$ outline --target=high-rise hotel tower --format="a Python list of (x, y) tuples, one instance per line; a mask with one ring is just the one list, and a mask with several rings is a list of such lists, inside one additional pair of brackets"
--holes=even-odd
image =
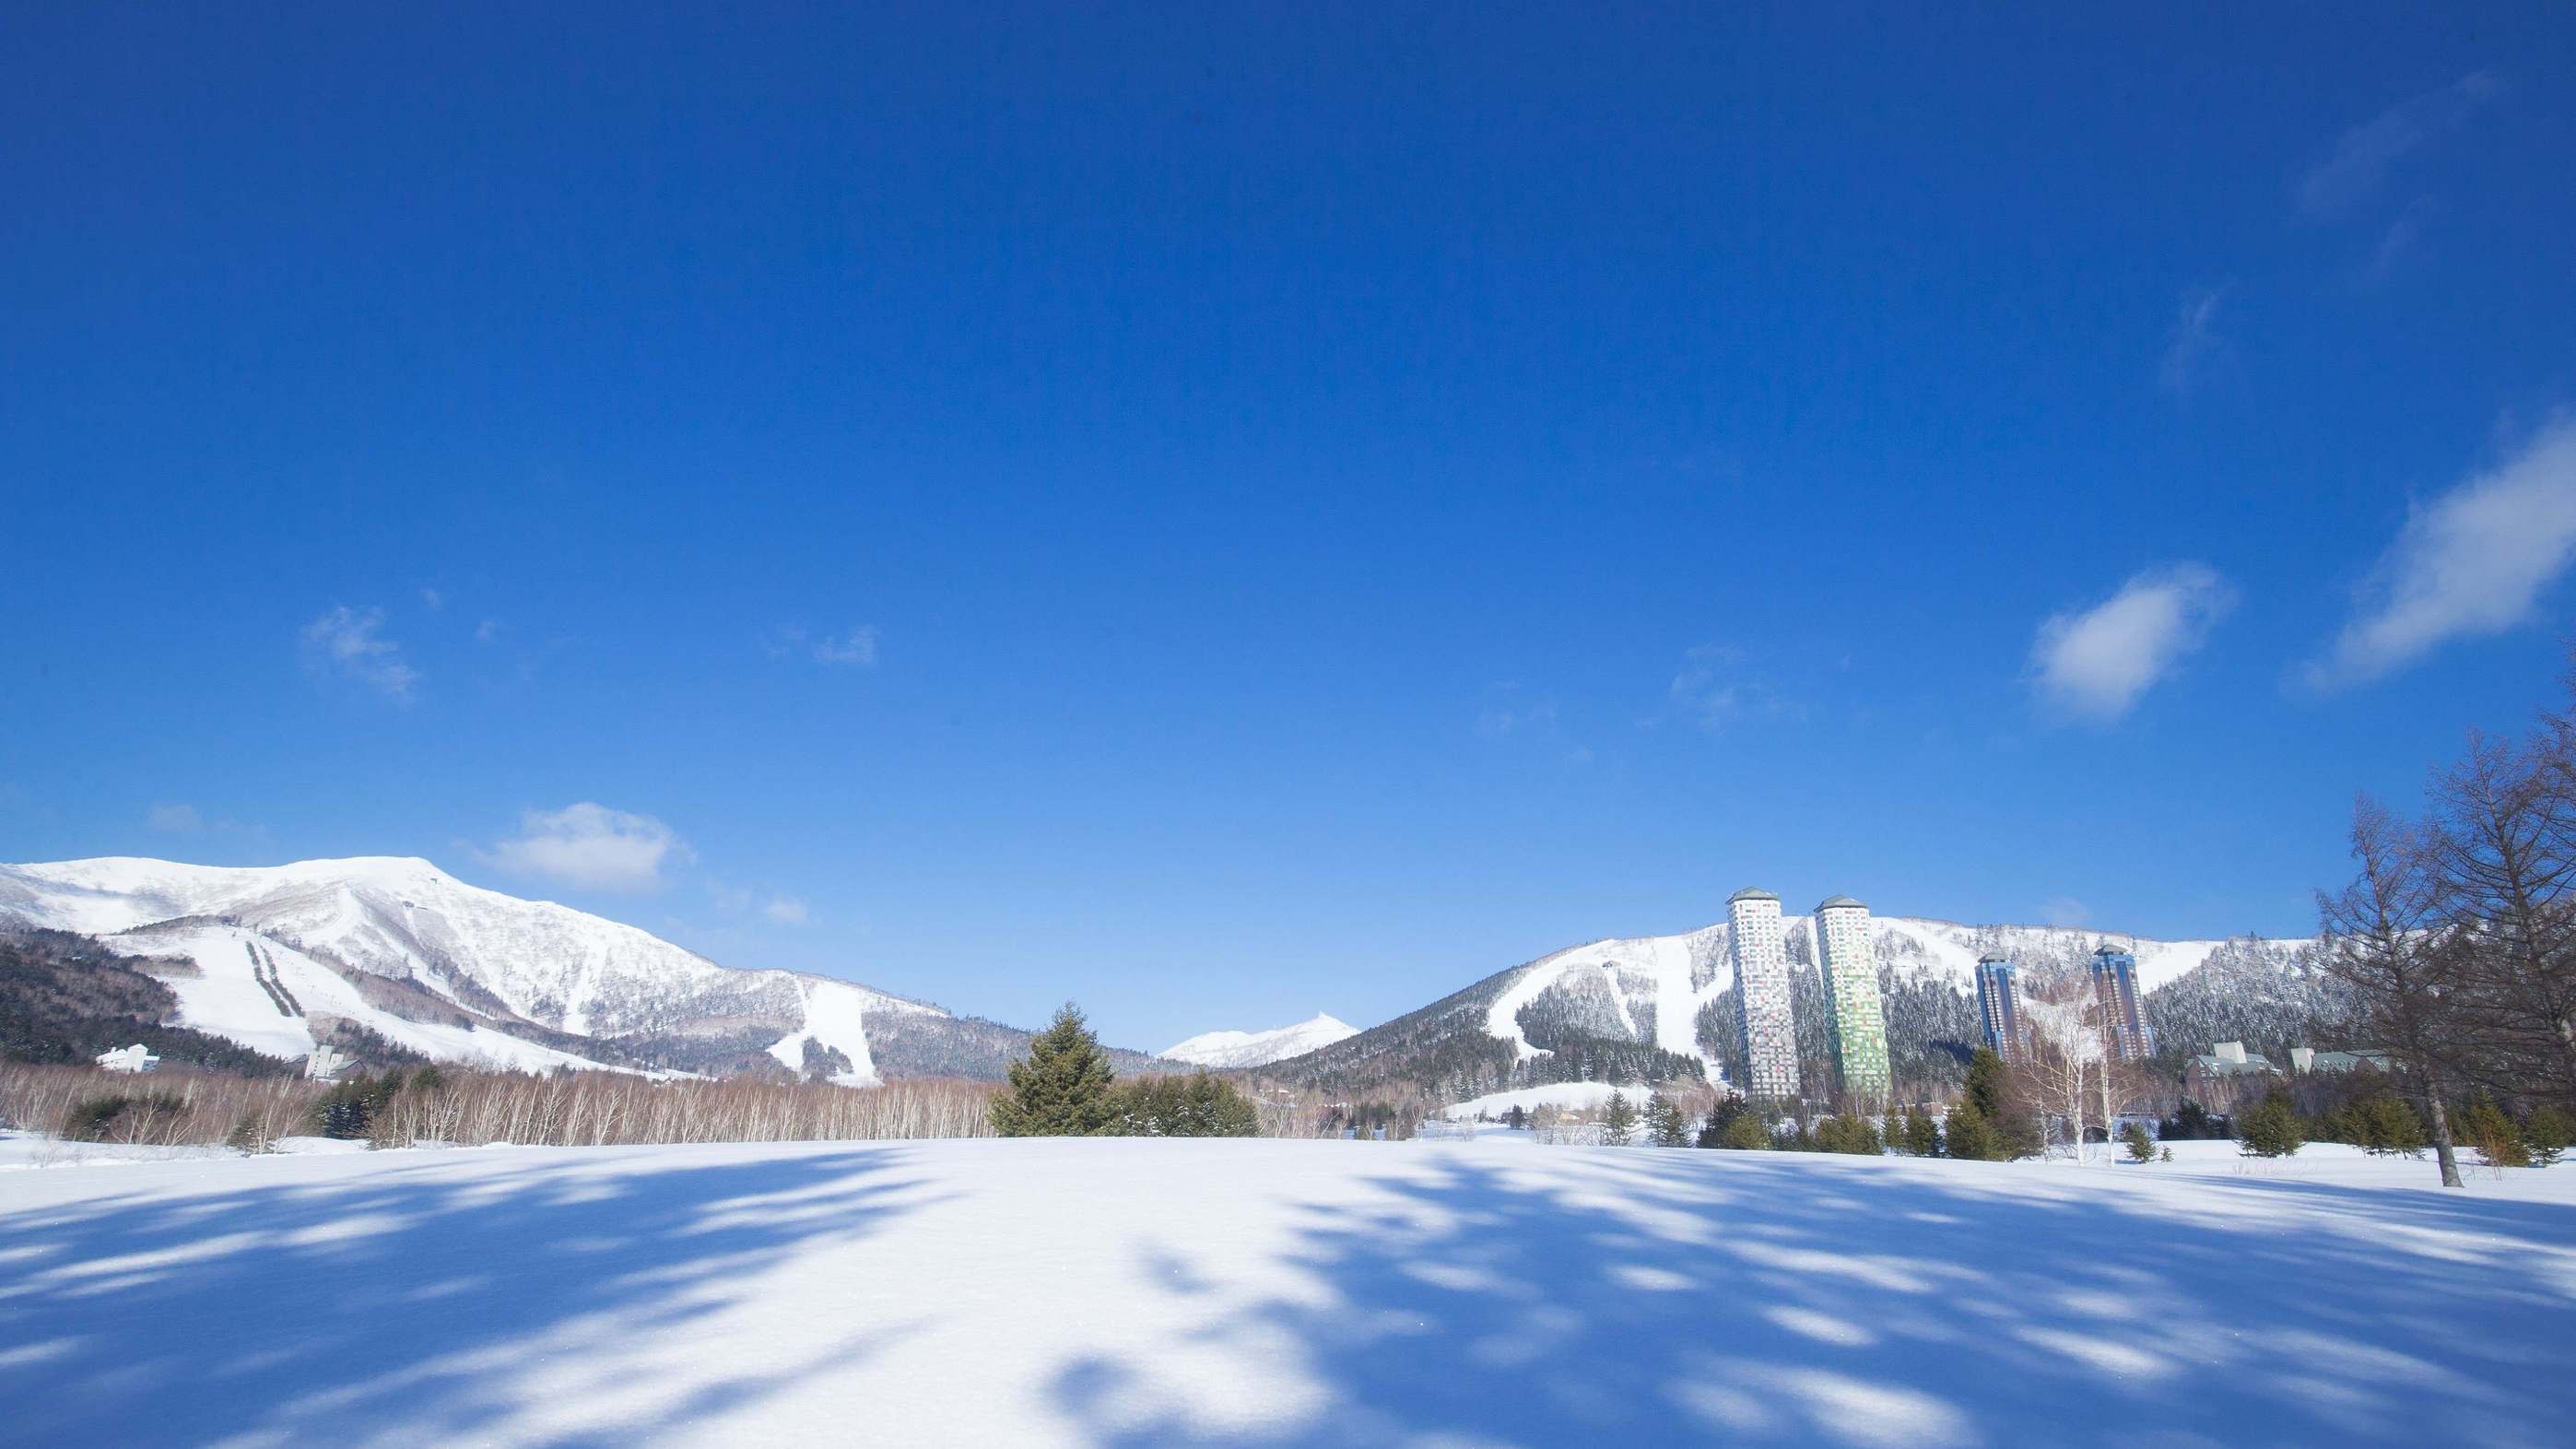
[(1842, 1090), (1858, 1103), (1883, 1104), (1891, 1094), (1891, 1071), (1873, 939), (1867, 906), (1848, 895), (1837, 895), (1819, 904), (1813, 917), (1825, 980), (1831, 1043)]
[(1741, 1030), (1748, 1077), (1745, 1088), (1752, 1098), (1794, 1099), (1800, 1094), (1799, 1066), (1792, 1011), (1792, 984), (1784, 952), (1783, 929), (1778, 897), (1767, 891), (1746, 887), (1729, 899), (1729, 956), (1739, 996)]
[(1985, 1043), (2007, 1064), (2019, 1064), (2025, 1053), (2015, 968), (2003, 958), (1989, 956), (1980, 960), (1975, 969), (1978, 1004)]
[(2111, 1058), (2121, 1061), (2142, 1060), (2154, 1054), (2152, 1035), (2146, 1023), (2136, 981), (2136, 960), (2132, 953), (2105, 944), (2093, 954), (2091, 968), (2092, 983), (2109, 1040)]

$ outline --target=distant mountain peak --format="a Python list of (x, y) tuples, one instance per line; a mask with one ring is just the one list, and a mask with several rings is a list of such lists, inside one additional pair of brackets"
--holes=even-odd
[(1240, 1068), (1260, 1066), (1319, 1049), (1357, 1034), (1357, 1029), (1321, 1011), (1316, 1016), (1289, 1026), (1254, 1032), (1223, 1030), (1199, 1034), (1165, 1049), (1160, 1055), (1166, 1059), (1219, 1068)]

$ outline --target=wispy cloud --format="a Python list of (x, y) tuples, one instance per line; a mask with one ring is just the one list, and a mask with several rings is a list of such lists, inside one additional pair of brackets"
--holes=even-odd
[(720, 913), (737, 916), (756, 913), (777, 924), (799, 926), (807, 924), (812, 920), (811, 910), (801, 898), (784, 894), (766, 892), (754, 887), (714, 881), (708, 884), (709, 895)]
[(425, 607), (433, 612), (442, 609), (446, 601), (446, 596), (440, 589), (433, 587), (424, 587), (418, 592)]
[(873, 625), (857, 625), (842, 633), (814, 633), (800, 625), (784, 625), (773, 631), (767, 649), (774, 659), (802, 654), (828, 666), (873, 667), (878, 661), (879, 630)]
[(231, 837), (244, 841), (266, 841), (267, 833), (264, 827), (226, 817), (208, 818), (189, 802), (156, 802), (146, 813), (145, 824), (148, 829), (165, 834), (191, 836), (210, 834)]
[(2035, 683), (2044, 702), (2058, 712), (2105, 722), (2125, 716), (2146, 692), (2205, 642), (2211, 626), (2234, 605), (2234, 592), (2214, 569), (2200, 563), (2184, 563), (2142, 571), (2100, 604), (2051, 616), (2040, 625), (2032, 655)]
[(359, 612), (340, 604), (305, 626), (300, 635), (307, 666), (316, 673), (355, 679), (396, 702), (409, 703), (422, 675), (403, 659), (400, 644), (381, 635), (385, 615), (379, 607)]
[(500, 620), (493, 618), (484, 618), (477, 626), (474, 632), (474, 638), (477, 643), (487, 645), (495, 642), (499, 639), (504, 627)]
[(2167, 389), (2178, 394), (2189, 394), (2234, 364), (2233, 348), (2219, 330), (2218, 319), (2225, 292), (2221, 288), (2195, 287), (2184, 293), (2160, 364), (2159, 381)]
[(1477, 733), (1484, 738), (1497, 740), (1535, 733), (1553, 736), (1560, 731), (1560, 709), (1557, 701), (1550, 697), (1524, 697), (1515, 685), (1498, 686), (1497, 698), (1480, 709), (1476, 724)]
[(2081, 900), (2068, 896), (2057, 896), (2041, 902), (2038, 909), (2041, 922), (2046, 925), (2065, 927), (2079, 927), (2088, 923), (2091, 917), (2090, 908)]
[(2304, 677), (2311, 686), (2336, 689), (2382, 677), (2455, 638), (2497, 634), (2529, 619), (2541, 592), (2576, 560), (2576, 415), (2561, 415), (2493, 468), (2467, 479), (2415, 510), (2361, 589), (2357, 608), (2325, 658), (2309, 666)]
[(1716, 732), (1747, 716), (1781, 717), (1802, 714), (1765, 679), (1745, 668), (1743, 650), (1731, 645), (1709, 643), (1688, 649), (1667, 691), (1668, 708), (1702, 729)]
[(2370, 258), (2361, 268), (2361, 279), (2366, 285), (2376, 286), (2388, 281), (2405, 261), (2420, 249), (2424, 233), (2440, 209), (2430, 197), (2418, 197), (2405, 208), (2383, 233)]
[(1515, 681), (1493, 685), (1486, 703), (1478, 714), (1475, 727), (1480, 738), (1495, 742), (1511, 741), (1530, 742), (1575, 764), (1589, 763), (1595, 756), (1591, 747), (1569, 736), (1556, 697), (1531, 693)]
[(520, 834), (476, 853), (485, 862), (512, 874), (547, 879), (586, 889), (630, 893), (647, 893), (662, 887), (664, 867), (686, 864), (695, 856), (671, 828), (654, 818), (582, 801), (553, 812), (530, 811), (523, 814)]
[(163, 833), (192, 835), (204, 832), (207, 827), (202, 815), (191, 805), (183, 802), (164, 802), (153, 805), (147, 813), (146, 822), (150, 829)]
[(2333, 215), (2353, 206), (2376, 191), (2395, 164), (2464, 124), (2481, 106), (2504, 94), (2504, 83), (2481, 70), (2431, 92), (2414, 97), (2343, 133), (2299, 181), (2295, 195), (2302, 210), (2313, 216)]

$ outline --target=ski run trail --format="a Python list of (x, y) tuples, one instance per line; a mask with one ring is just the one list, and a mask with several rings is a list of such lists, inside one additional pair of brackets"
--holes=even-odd
[(2380, 1161), (2321, 1145), (2277, 1165), (2241, 1161), (2228, 1143), (2179, 1143), (2176, 1163), (2074, 1166), (1541, 1145), (1490, 1131), (1468, 1141), (1044, 1140), (618, 1148), (294, 1152), (253, 1158), (0, 1140), (0, 1434), (6, 1444), (1344, 1446), (2568, 1444), (2576, 1345), (2576, 1166), (2472, 1175), (2468, 1192), (2439, 1192), (2430, 1162)]

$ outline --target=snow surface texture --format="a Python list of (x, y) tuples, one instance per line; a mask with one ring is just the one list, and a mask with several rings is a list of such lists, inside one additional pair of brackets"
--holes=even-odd
[[(847, 982), (790, 973), (728, 969), (637, 929), (552, 903), (532, 902), (460, 883), (424, 860), (387, 858), (315, 861), (270, 868), (201, 867), (146, 859), (105, 859), (0, 867), (0, 915), (94, 936), (127, 953), (189, 955), (206, 974), (170, 980), (182, 1000), (179, 1023), (289, 1058), (312, 1049), (311, 1014), (345, 1016), (440, 1060), (488, 1060), (534, 1068), (585, 1059), (509, 1036), (509, 1015), (573, 1036), (681, 1033), (727, 1024), (775, 1020), (789, 1028), (769, 1050), (792, 1067), (801, 1065), (806, 1040), (843, 1052), (854, 1066), (835, 1078), (853, 1086), (876, 1081), (863, 1022), (868, 1013), (946, 1014)], [(494, 1024), (486, 1030), (411, 1021), (362, 998), (351, 979), (368, 976), (408, 981)], [(279, 978), (303, 1013), (287, 1016), (260, 985), (247, 945), (274, 956)]]
[(1531, 1146), (1524, 1133), (1454, 1143), (1072, 1140), (369, 1153), (0, 1170), (0, 1443), (751, 1444), (833, 1441), (1094, 1446), (1807, 1444), (1889, 1446), (2295, 1443), (2559, 1445), (2576, 1339), (2576, 1167), (2476, 1176), (2468, 1193), (2440, 1194), (2430, 1165), (2325, 1152), (2245, 1175), (2230, 1156), (2123, 1168)]
[(1219, 1068), (1241, 1068), (1264, 1065), (1325, 1047), (1356, 1034), (1357, 1029), (1325, 1013), (1293, 1025), (1260, 1032), (1215, 1031), (1193, 1036), (1158, 1053), (1165, 1059)]

